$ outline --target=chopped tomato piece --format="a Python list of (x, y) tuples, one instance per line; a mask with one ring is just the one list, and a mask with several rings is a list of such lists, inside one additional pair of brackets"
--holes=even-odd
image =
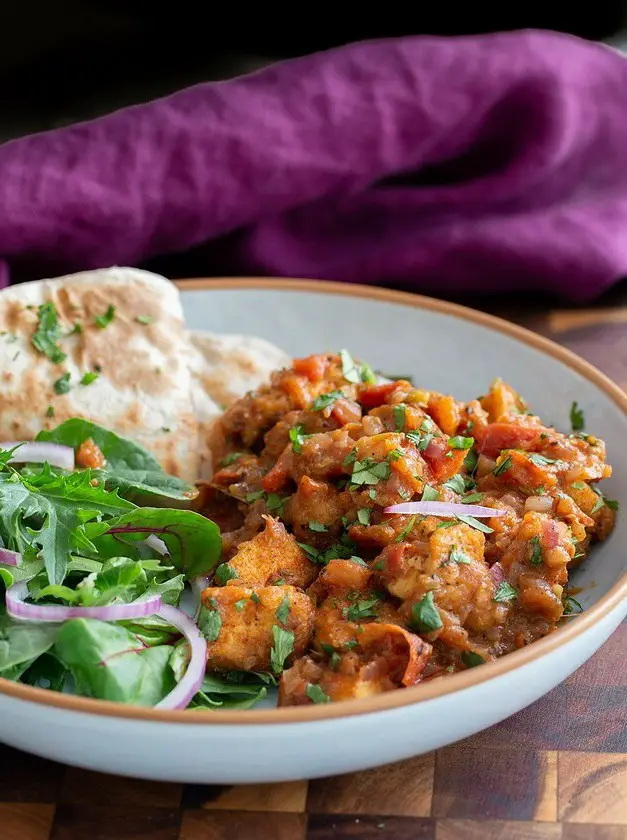
[(272, 468), (262, 479), (261, 483), (264, 490), (268, 493), (276, 492), (282, 488), (286, 483), (293, 458), (290, 444), (282, 453)]
[(362, 406), (366, 408), (373, 408), (384, 404), (389, 396), (396, 388), (398, 384), (397, 382), (368, 386), (360, 390), (358, 399)]
[(106, 459), (98, 446), (90, 437), (80, 444), (76, 452), (76, 465), (85, 469), (100, 469), (105, 465)]
[(331, 411), (331, 416), (337, 421), (340, 426), (350, 423), (359, 423), (362, 416), (360, 406), (351, 400), (345, 399), (338, 399), (333, 404)]
[(467, 450), (450, 449), (445, 438), (433, 438), (423, 453), (423, 457), (429, 468), (436, 483), (441, 483), (447, 480), (460, 471), (467, 453)]
[(310, 381), (315, 382), (321, 381), (324, 377), (326, 372), (328, 360), (324, 355), (312, 355), (308, 357), (294, 360), (293, 367), (295, 373), (307, 377)]
[(501, 423), (491, 423), (484, 427), (476, 429), (475, 434), (478, 452), (490, 458), (496, 458), (503, 449), (529, 449), (538, 438), (539, 432), (537, 428), (521, 426), (515, 424)]

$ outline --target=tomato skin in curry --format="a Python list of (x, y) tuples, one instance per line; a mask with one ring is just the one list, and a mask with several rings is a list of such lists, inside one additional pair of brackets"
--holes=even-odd
[[(201, 494), (203, 512), (220, 523), (223, 531), (223, 568), (202, 598), (220, 613), (221, 633), (209, 645), (208, 668), (273, 671), (279, 679), (279, 704), (289, 705), (350, 699), (402, 688), (491, 661), (554, 631), (564, 616), (569, 571), (587, 555), (591, 544), (608, 536), (614, 525), (614, 506), (597, 490), (597, 483), (611, 474), (603, 442), (591, 435), (561, 433), (543, 423), (509, 385), (497, 379), (486, 395), (468, 402), (416, 387), (407, 380), (379, 383), (344, 351), (339, 355), (315, 355), (294, 361), (292, 368), (276, 372), (270, 382), (231, 405), (218, 423), (213, 444), (216, 473)], [(386, 506), (421, 500), (479, 504), (505, 511), (505, 515), (481, 520), (384, 514)]]

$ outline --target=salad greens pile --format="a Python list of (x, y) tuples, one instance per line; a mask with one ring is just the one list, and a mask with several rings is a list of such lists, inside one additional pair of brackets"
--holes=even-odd
[[(81, 419), (73, 419), (39, 435), (38, 440), (76, 448), (91, 437), (107, 461), (103, 469), (68, 472), (45, 464), (12, 465), (10, 450), (0, 450), (0, 550), (21, 554), (19, 565), (0, 562), (0, 677), (44, 688), (139, 705), (154, 705), (165, 697), (183, 677), (189, 660), (189, 646), (178, 630), (156, 614), (124, 621), (105, 621), (87, 617), (70, 618), (58, 623), (19, 620), (8, 614), (4, 597), (8, 588), (19, 583), (25, 587), (28, 604), (91, 607), (126, 604), (158, 594), (165, 605), (180, 606), (187, 580), (209, 573), (220, 560), (221, 540), (217, 525), (189, 508), (196, 492), (179, 479), (166, 474), (148, 450), (105, 429)], [(237, 673), (206, 674), (200, 690), (194, 696), (189, 708), (247, 708), (264, 696), (272, 676)], [(161, 550), (146, 538), (151, 535), (161, 542)]]

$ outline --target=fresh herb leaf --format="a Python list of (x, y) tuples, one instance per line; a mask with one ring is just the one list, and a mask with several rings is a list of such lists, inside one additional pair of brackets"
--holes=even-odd
[(348, 351), (344, 349), (339, 351), (339, 355), (342, 366), (342, 375), (347, 381), (356, 384), (362, 383), (362, 379), (360, 371), (357, 365)]
[(454, 436), (448, 438), (448, 444), (451, 449), (464, 450), (471, 449), (474, 444), (474, 437)]
[(498, 602), (507, 602), (516, 599), (518, 594), (517, 590), (506, 581), (502, 581), (498, 586), (494, 595), (493, 601)]
[(464, 460), (464, 465), (468, 472), (473, 476), (477, 467), (479, 456), (474, 448), (469, 450)]
[(480, 531), (484, 533), (492, 533), (493, 529), (484, 523), (477, 519), (471, 516), (462, 514), (458, 514), (457, 518), (461, 521), (473, 528)]
[(401, 542), (405, 540), (407, 536), (411, 533), (415, 524), (417, 518), (416, 514), (410, 517), (410, 518), (406, 526), (402, 529), (394, 540), (395, 543)]
[(541, 565), (543, 561), (542, 549), (540, 543), (540, 539), (537, 534), (528, 541), (528, 552), (530, 565), (535, 566)]
[(571, 406), (570, 411), (570, 417), (571, 427), (573, 432), (579, 432), (583, 430), (585, 426), (585, 418), (583, 410), (578, 407), (578, 403), (574, 401)]
[(391, 469), (388, 462), (376, 462), (369, 458), (367, 458), (362, 461), (354, 461), (351, 479), (351, 484), (355, 486), (374, 485), (382, 480), (386, 480), (390, 477)]
[(215, 571), (214, 577), (219, 586), (225, 586), (229, 580), (238, 578), (237, 572), (227, 563), (223, 563), (218, 565)]
[(582, 490), (586, 488), (586, 483), (582, 481), (576, 481), (571, 484), (571, 488), (578, 490)]
[(138, 315), (135, 319), (139, 324), (144, 325), (148, 325), (152, 324), (155, 320), (153, 316), (145, 315)]
[(370, 525), (371, 514), (371, 510), (368, 508), (362, 508), (357, 511), (357, 519), (360, 524), (364, 526)]
[(290, 656), (294, 649), (295, 636), (293, 632), (285, 630), (274, 624), (272, 628), (273, 642), (270, 659), (272, 669), (275, 674), (279, 674), (283, 671), (286, 660)]
[(218, 639), (222, 625), (222, 619), (218, 610), (208, 608), (202, 604), (197, 622), (198, 628), (208, 642), (214, 642)]
[(235, 709), (242, 710), (249, 709), (265, 697), (267, 693), (267, 685), (272, 685), (273, 681), (270, 675), (245, 672), (227, 672), (226, 674), (206, 673), (198, 693), (193, 697), (189, 708), (193, 710)]
[(439, 491), (431, 485), (427, 484), (424, 487), (422, 495), (422, 501), (435, 501), (439, 500), (440, 496)]
[(527, 453), (527, 456), (530, 461), (537, 466), (544, 466), (557, 463), (557, 460), (549, 458), (537, 453)]
[(235, 461), (242, 457), (243, 453), (236, 452), (231, 453), (221, 460), (220, 465), (223, 467), (231, 466)]
[(329, 696), (321, 689), (319, 685), (308, 683), (306, 689), (306, 695), (314, 704), (327, 703), (331, 702)]
[(265, 493), (262, 489), (257, 491), (254, 491), (247, 493), (245, 499), (247, 503), (252, 503), (261, 499), (265, 498)]
[(62, 351), (57, 342), (61, 336), (61, 330), (58, 320), (57, 310), (52, 302), (48, 302), (38, 306), (38, 322), (36, 330), (32, 337), (31, 341), (35, 349), (47, 356), (54, 364), (58, 364), (62, 362), (67, 358), (67, 354)]
[(465, 483), (464, 478), (461, 474), (457, 474), (444, 483), (444, 486), (461, 495), (465, 492)]
[(46, 416), (52, 418), (50, 417), (54, 417), (55, 413), (54, 407), (51, 405), (49, 405), (46, 411)]
[(245, 607), (247, 603), (247, 598), (243, 598), (235, 602), (235, 607), (238, 612), (241, 612)]
[(86, 386), (94, 382), (99, 376), (99, 374), (95, 372), (86, 372), (82, 377), (80, 381), (80, 385)]
[(283, 513), (283, 507), (285, 499), (283, 499), (275, 493), (270, 493), (266, 500), (266, 505), (269, 511), (275, 513), (277, 517), (281, 517)]
[(508, 455), (492, 470), (493, 476), (499, 476), (510, 469), (512, 467), (513, 461), (510, 455)]
[(311, 407), (311, 411), (321, 411), (332, 405), (337, 400), (346, 396), (341, 391), (335, 390), (328, 393), (322, 394), (316, 397), (313, 401)]
[(250, 597), (251, 601), (256, 604), (260, 604), (260, 599), (257, 593), (253, 591), (253, 592)]
[(282, 624), (286, 624), (287, 619), (289, 614), (291, 605), (289, 596), (286, 595), (278, 608), (276, 612), (276, 616)]
[(451, 546), (448, 559), (450, 562), (454, 562), (463, 565), (467, 565), (471, 564), (472, 560), (470, 557), (461, 550), (456, 548), (455, 546)]
[(569, 615), (581, 613), (584, 609), (580, 602), (571, 596), (566, 596), (563, 600), (564, 615)]
[(429, 591), (421, 600), (413, 605), (411, 612), (412, 622), (420, 632), (429, 633), (434, 631), (442, 627), (443, 623), (438, 610), (434, 603), (434, 596), (433, 591)]
[(302, 451), (302, 446), (305, 440), (312, 436), (304, 433), (304, 426), (299, 424), (293, 427), (289, 431), (289, 438), (292, 443), (292, 449), (296, 454), (300, 454)]
[(373, 608), (379, 603), (379, 598), (375, 596), (369, 599), (358, 600), (349, 607), (347, 611), (346, 616), (349, 621), (358, 622), (370, 617), (375, 617), (377, 613)]
[(469, 668), (476, 667), (485, 663), (484, 658), (480, 655), (472, 651), (463, 651), (461, 655), (461, 659), (464, 664)]
[(313, 521), (309, 521), (308, 526), (309, 530), (316, 532), (327, 532), (329, 527), (319, 522), (311, 520)]
[(419, 431), (411, 431), (406, 433), (406, 437), (416, 445), (419, 451), (425, 451), (428, 447), (434, 436), (432, 433), (422, 433)]
[(22, 665), (30, 664), (52, 648), (56, 638), (59, 626), (42, 623), (13, 621), (5, 612), (0, 618), (0, 676), (6, 676), (8, 671)]
[(53, 383), (53, 388), (54, 392), (58, 395), (62, 395), (67, 393), (71, 390), (70, 379), (70, 373), (66, 372)]
[(406, 415), (406, 406), (403, 404), (398, 404), (393, 407), (393, 417), (395, 429), (397, 432), (401, 432), (405, 429)]
[(105, 313), (101, 315), (95, 317), (94, 321), (95, 325), (101, 329), (105, 328), (114, 320), (116, 311), (114, 305), (109, 305)]
[(484, 493), (480, 492), (471, 493), (464, 496), (461, 500), (463, 504), (471, 504), (478, 503), (482, 502), (484, 497)]

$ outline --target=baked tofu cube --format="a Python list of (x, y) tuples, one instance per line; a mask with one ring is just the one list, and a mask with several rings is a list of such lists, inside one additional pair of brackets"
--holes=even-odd
[(264, 530), (252, 539), (240, 544), (237, 552), (228, 564), (238, 577), (228, 581), (230, 585), (238, 587), (245, 586), (268, 586), (280, 580), (289, 585), (304, 588), (315, 578), (316, 570), (313, 564), (298, 545), (294, 537), (287, 532), (282, 522), (269, 516), (265, 516), (266, 524)]
[(277, 650), (273, 658), (272, 653), (277, 631), (272, 632), (275, 627), (283, 631), (281, 635), (283, 650), (293, 635), (293, 650), (285, 661), (290, 662), (305, 651), (313, 629), (314, 609), (311, 599), (293, 586), (249, 587), (232, 585), (223, 587), (209, 587), (202, 592), (203, 607), (199, 620), (199, 626), (208, 641), (208, 667), (217, 669), (253, 671), (268, 671), (281, 672), (277, 663)]

